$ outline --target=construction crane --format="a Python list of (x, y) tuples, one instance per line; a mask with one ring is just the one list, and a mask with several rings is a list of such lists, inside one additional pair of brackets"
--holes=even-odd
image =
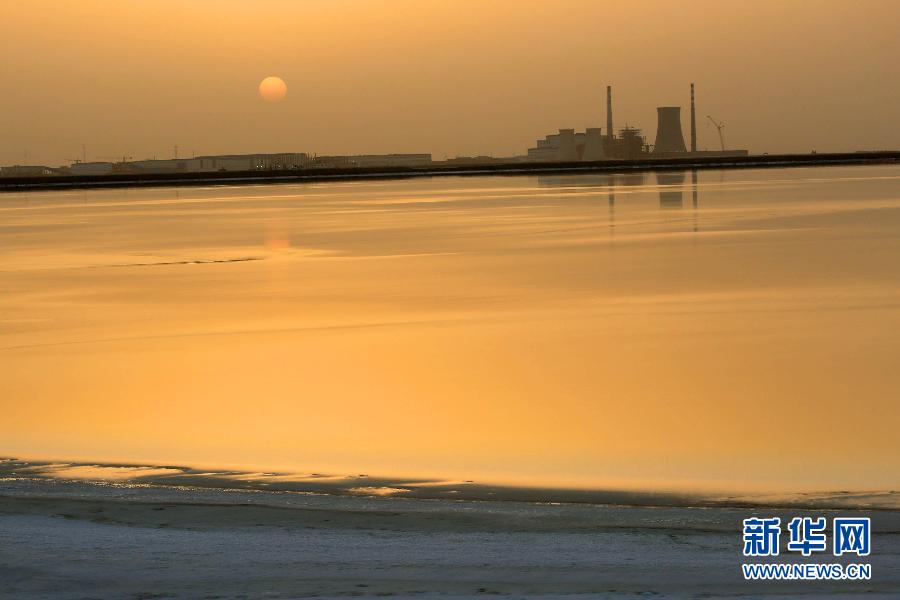
[(709, 115), (706, 116), (713, 124), (717, 128), (720, 141), (721, 149), (723, 151), (725, 151), (725, 147), (723, 131), (725, 123), (716, 119)]

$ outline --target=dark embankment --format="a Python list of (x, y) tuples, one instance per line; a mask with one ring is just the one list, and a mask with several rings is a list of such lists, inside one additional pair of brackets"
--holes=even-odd
[(71, 176), (9, 177), (0, 179), (0, 191), (163, 186), (197, 186), (292, 183), (447, 176), (508, 175), (583, 173), (612, 173), (644, 171), (699, 169), (722, 169), (783, 167), (798, 167), (900, 163), (900, 151), (796, 155), (768, 155), (728, 157), (710, 157), (627, 160), (609, 160), (593, 162), (521, 163), (455, 166), (437, 165), (425, 167), (325, 168), (297, 170), (269, 171), (178, 173), (125, 173), (96, 176)]

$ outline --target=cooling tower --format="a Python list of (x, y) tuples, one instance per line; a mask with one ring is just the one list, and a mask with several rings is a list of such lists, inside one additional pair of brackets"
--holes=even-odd
[(587, 161), (594, 161), (603, 160), (605, 157), (603, 146), (603, 141), (600, 128), (587, 128), (585, 132), (585, 144), (582, 156), (582, 160)]
[(658, 107), (658, 121), (657, 134), (655, 142), (654, 153), (686, 153), (686, 149), (681, 126), (680, 113), (681, 107)]
[(557, 160), (564, 162), (572, 162), (578, 160), (574, 129), (559, 129), (559, 143)]

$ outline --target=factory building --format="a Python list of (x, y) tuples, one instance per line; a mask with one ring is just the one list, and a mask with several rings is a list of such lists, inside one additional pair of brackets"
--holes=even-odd
[(580, 155), (581, 160), (588, 161), (594, 161), (606, 159), (605, 146), (601, 133), (601, 128), (597, 128), (586, 128), (584, 136), (584, 144), (581, 150)]
[(605, 144), (599, 128), (588, 128), (583, 132), (577, 132), (573, 129), (560, 129), (558, 133), (548, 135), (541, 139), (536, 141), (536, 146), (527, 150), (527, 160), (533, 162), (566, 162), (600, 160), (606, 158)]
[(636, 159), (648, 153), (648, 147), (640, 129), (627, 127), (620, 129), (618, 135), (603, 136), (600, 128), (587, 128), (583, 133), (570, 129), (561, 129), (558, 133), (548, 135), (537, 141), (535, 147), (527, 150), (527, 160), (531, 162), (556, 162), (597, 161), (609, 159)]

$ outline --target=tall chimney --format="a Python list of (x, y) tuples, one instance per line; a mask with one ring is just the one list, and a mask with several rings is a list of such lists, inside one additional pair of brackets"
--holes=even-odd
[(612, 104), (612, 95), (611, 86), (607, 86), (607, 138), (612, 141), (613, 137), (613, 127)]
[(697, 152), (696, 118), (695, 108), (694, 89), (694, 83), (691, 83), (691, 111), (690, 115), (691, 131), (690, 130), (691, 138), (691, 152)]

